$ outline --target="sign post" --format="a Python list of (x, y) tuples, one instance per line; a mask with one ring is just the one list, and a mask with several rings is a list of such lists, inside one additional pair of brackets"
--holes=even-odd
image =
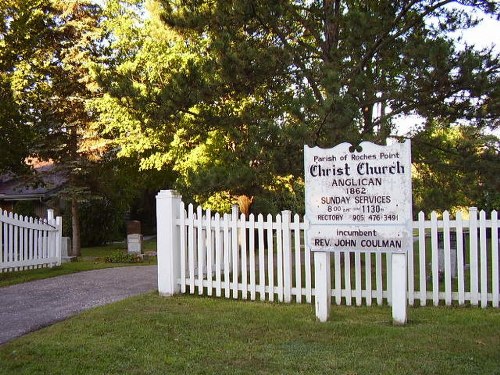
[[(307, 244), (312, 251), (319, 253), (328, 253), (338, 251), (384, 252), (392, 255), (392, 291), (393, 319), (396, 324), (404, 324), (406, 320), (406, 290), (407, 286), (406, 257), (407, 251), (412, 243), (411, 145), (409, 140), (383, 147), (366, 141), (355, 147), (345, 142), (330, 149), (304, 147), (306, 214), (310, 224), (307, 234)], [(330, 303), (329, 258), (315, 254), (316, 294), (316, 314), (319, 320), (324, 321), (328, 319), (329, 307), (324, 307), (325, 303)]]

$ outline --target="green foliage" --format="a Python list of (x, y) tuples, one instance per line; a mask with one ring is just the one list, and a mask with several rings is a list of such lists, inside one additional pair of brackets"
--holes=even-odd
[(142, 257), (136, 254), (132, 254), (122, 251), (117, 251), (111, 255), (106, 257), (105, 260), (108, 263), (138, 263), (142, 262)]
[[(0, 6), (0, 172), (20, 169), (27, 155), (55, 160), (69, 179), (60, 197), (72, 202), (74, 225), (78, 227), (77, 205), (82, 205), (83, 234), (89, 243), (97, 243), (113, 237), (124, 211), (152, 217), (152, 211), (130, 203), (137, 198), (148, 201), (156, 188), (177, 188), (187, 200), (226, 211), (238, 195), (255, 196), (254, 212), (275, 213), (288, 208), (302, 213), (303, 144), (330, 147), (344, 141), (355, 143), (366, 140), (384, 143), (394, 132), (394, 118), (405, 115), (421, 115), (427, 122), (421, 133), (414, 134), (416, 208), (436, 209), (459, 205), (475, 205), (487, 208), (498, 208), (498, 140), (486, 136), (485, 129), (498, 129), (500, 58), (491, 50), (478, 50), (469, 45), (459, 49), (448, 34), (476, 25), (475, 10), (496, 16), (499, 5), (490, 0), (467, 2), (467, 7), (450, 6), (436, 0), (407, 2), (381, 1), (290, 1), (108, 0), (102, 4), (91, 1), (33, 0), (5, 0)], [(104, 204), (101, 232), (92, 229), (88, 202), (96, 200)], [(460, 138), (444, 130), (461, 125)], [(441, 135), (434, 123), (445, 124)], [(147, 199), (140, 193), (148, 183)], [(479, 192), (467, 186), (482, 186)]]
[(277, 214), (284, 210), (290, 210), (293, 214), (297, 213), (303, 216), (305, 212), (304, 197), (304, 182), (302, 178), (297, 178), (291, 175), (282, 177), (277, 175), (268, 187), (267, 185), (262, 194), (257, 198), (252, 210), (256, 212), (263, 212)]
[(480, 209), (484, 209), (488, 211), (500, 208), (500, 140), (495, 135), (484, 135), (478, 129), (468, 126), (446, 126), (435, 121), (413, 137), (413, 154), (414, 176), (413, 187), (415, 211), (448, 210), (458, 207), (476, 206)]
[(32, 217), (35, 216), (35, 203), (32, 201), (18, 201), (17, 203), (16, 201), (14, 208), (14, 212), (19, 215), (28, 216)]
[(80, 214), (82, 246), (93, 246), (102, 245), (111, 240), (122, 240), (126, 234), (125, 225), (125, 212), (121, 209), (113, 205), (113, 202), (105, 198), (89, 200), (80, 206)]
[[(230, 194), (230, 193), (226, 191), (217, 192), (205, 199), (202, 205), (203, 209), (207, 210), (209, 209), (214, 212), (225, 213), (230, 213), (232, 206), (236, 203), (234, 199)], [(204, 198), (202, 198), (195, 196), (195, 200), (199, 201), (203, 201)]]
[[(284, 188), (283, 179), (299, 180), (303, 173), (302, 148), (304, 144), (328, 147), (346, 141), (354, 143), (364, 139), (382, 143), (394, 133), (394, 117), (415, 114), (447, 124), (466, 123), (481, 132), (486, 127), (498, 127), (498, 56), (489, 50), (458, 49), (447, 33), (475, 25), (473, 13), (432, 0), (403, 3), (388, 1), (231, 1), (179, 1), (148, 1), (141, 11), (141, 1), (123, 2), (113, 1), (106, 10), (111, 52), (103, 63), (94, 65), (95, 77), (105, 94), (92, 102), (92, 108), (99, 113), (100, 131), (119, 148), (119, 155), (141, 158), (141, 169), (173, 170), (176, 174), (176, 188), (189, 200), (226, 210), (231, 200), (240, 195), (256, 196), (254, 209), (265, 213), (293, 207), (302, 212), (299, 187)], [(473, 3), (473, 7), (493, 15), (499, 7), (489, 0)], [(420, 193), (418, 205), (427, 207), (451, 204), (452, 198), (434, 203)], [(425, 163), (433, 175), (439, 170), (438, 164), (416, 160), (420, 167)], [(468, 174), (475, 182), (487, 179), (487, 169), (478, 174)], [(425, 189), (430, 181), (422, 180), (416, 183)], [(422, 143), (414, 142), (414, 151), (424, 156), (418, 149)], [(477, 196), (468, 201), (478, 204)], [(491, 203), (497, 198), (488, 196)], [(463, 152), (474, 152), (471, 147)]]

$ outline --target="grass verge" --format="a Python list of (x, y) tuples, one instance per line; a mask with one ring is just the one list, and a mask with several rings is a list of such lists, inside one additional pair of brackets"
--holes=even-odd
[(498, 374), (500, 370), (500, 311), (493, 309), (434, 307), (409, 309), (409, 323), (405, 326), (392, 326), (390, 307), (333, 307), (330, 322), (318, 323), (315, 318), (313, 305), (281, 304), (227, 300), (194, 296), (181, 296), (163, 298), (151, 293), (88, 311), (78, 316), (13, 341), (0, 347), (1, 374), (233, 374)]
[[(122, 243), (116, 243), (104, 246), (87, 248), (81, 248), (81, 255), (76, 261), (64, 263), (60, 266), (49, 268), (39, 268), (30, 270), (0, 273), (0, 287), (6, 286), (63, 275), (90, 270), (114, 267), (121, 267), (135, 265), (151, 265), (156, 263), (156, 259), (149, 259), (139, 263), (115, 263), (107, 262), (105, 258), (112, 257), (116, 257), (117, 253), (126, 254), (126, 244)], [(156, 239), (144, 241), (143, 246), (144, 251), (156, 251)]]

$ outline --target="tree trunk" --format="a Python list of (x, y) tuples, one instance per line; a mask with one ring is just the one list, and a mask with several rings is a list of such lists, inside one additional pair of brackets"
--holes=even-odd
[(71, 201), (72, 226), (72, 247), (71, 256), (81, 256), (81, 246), (80, 231), (79, 208), (78, 202), (76, 198), (72, 198)]

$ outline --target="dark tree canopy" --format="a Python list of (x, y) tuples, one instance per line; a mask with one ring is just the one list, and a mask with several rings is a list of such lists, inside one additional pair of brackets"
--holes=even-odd
[[(444, 131), (461, 123), (468, 137), (499, 127), (499, 59), (493, 50), (478, 50), (469, 45), (459, 49), (449, 33), (476, 25), (476, 10), (498, 17), (498, 5), (491, 1), (351, 1), (333, 0), (311, 1), (231, 1), (171, 0), (148, 3), (149, 17), (143, 18), (135, 7), (110, 7), (115, 16), (127, 14), (143, 25), (135, 28), (123, 18), (114, 24), (111, 33), (116, 35), (112, 62), (97, 70), (99, 79), (107, 94), (95, 106), (101, 113), (102, 130), (120, 145), (122, 155), (140, 155), (143, 168), (172, 169), (178, 174), (176, 187), (184, 194), (200, 202), (240, 195), (256, 196), (267, 210), (282, 209), (284, 204), (296, 205), (300, 211), (302, 176), (302, 148), (304, 143), (329, 147), (344, 141), (355, 143), (366, 140), (384, 143), (388, 137), (395, 136), (395, 120), (404, 115), (420, 115), (425, 121), (420, 133), (414, 134), (415, 162), (425, 169), (447, 174), (445, 157), (454, 159), (453, 142), (440, 143), (446, 150), (442, 158), (430, 158), (425, 145), (436, 141), (431, 134), (438, 124)], [(479, 135), (475, 144), (462, 150), (465, 157), (482, 164), (485, 138)], [(488, 160), (498, 158), (497, 142), (488, 138)], [(446, 203), (423, 199), (416, 199), (431, 208), (440, 208)], [(463, 172), (469, 177), (488, 174), (488, 169), (478, 165), (478, 173)], [(461, 167), (471, 169), (470, 164), (460, 161)]]

